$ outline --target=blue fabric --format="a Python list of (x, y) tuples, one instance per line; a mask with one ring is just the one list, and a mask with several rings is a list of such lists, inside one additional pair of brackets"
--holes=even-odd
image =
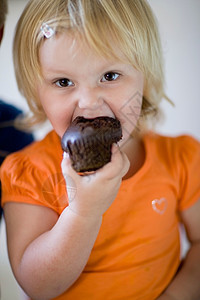
[[(5, 158), (5, 155), (19, 150), (31, 143), (34, 139), (32, 134), (17, 129), (13, 127), (12, 121), (18, 116), (22, 113), (22, 111), (11, 105), (6, 103), (1, 100), (0, 101), (0, 166)], [(2, 210), (1, 205), (0, 207), (0, 216), (1, 218)], [(0, 202), (1, 200), (1, 185), (0, 187)]]

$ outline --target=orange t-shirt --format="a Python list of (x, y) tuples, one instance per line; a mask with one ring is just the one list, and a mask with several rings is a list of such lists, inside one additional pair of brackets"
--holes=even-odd
[[(179, 221), (179, 211), (186, 209), (195, 203), (200, 198), (200, 143), (188, 135), (174, 138), (161, 136), (151, 133), (144, 136), (144, 142), (146, 153), (146, 157), (143, 167), (132, 177), (123, 181), (117, 196), (115, 200), (103, 216), (103, 221), (94, 246), (86, 266), (80, 277), (66, 293), (56, 299), (65, 300), (75, 299), (114, 300), (118, 299), (135, 300), (140, 299), (144, 300), (155, 299), (166, 287), (172, 279), (176, 272), (180, 262)], [(23, 202), (36, 205), (43, 205), (51, 208), (60, 214), (68, 204), (67, 199), (64, 179), (62, 175), (60, 166), (62, 158), (62, 153), (59, 136), (53, 131), (48, 134), (44, 140), (37, 142), (17, 153), (10, 155), (5, 161), (1, 169), (2, 191), (2, 200), (3, 204), (9, 201)]]

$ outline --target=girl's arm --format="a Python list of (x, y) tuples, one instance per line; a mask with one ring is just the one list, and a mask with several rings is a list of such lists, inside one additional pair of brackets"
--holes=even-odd
[(71, 182), (76, 188), (75, 198), (70, 199), (70, 204), (62, 213), (59, 218), (55, 212), (47, 207), (25, 204), (9, 202), (4, 207), (8, 241), (8, 248), (11, 265), (16, 278), (19, 283), (28, 295), (35, 300), (44, 299), (52, 299), (67, 290), (79, 277), (87, 262), (100, 228), (103, 214), (114, 200), (118, 191), (122, 178), (128, 170), (129, 164), (127, 157), (116, 148), (112, 155), (112, 161), (100, 170), (89, 176), (79, 176), (71, 167), (68, 159), (65, 159), (62, 164), (63, 173), (65, 174), (68, 184), (67, 188), (70, 189)]
[(55, 212), (49, 208), (19, 203), (9, 203), (5, 205), (5, 215), (7, 231), (9, 256), (14, 275), (19, 283), (29, 296), (34, 299), (51, 299), (63, 292), (77, 279), (84, 267), (87, 261), (99, 230), (101, 223), (101, 217), (95, 218), (84, 218), (76, 215), (69, 209), (65, 209), (59, 219)]
[(183, 222), (186, 228), (187, 234), (190, 241), (191, 245), (190, 249), (185, 259), (182, 267), (166, 290), (158, 299), (161, 300), (200, 300), (200, 198), (197, 203), (190, 208), (182, 212), (181, 214)]

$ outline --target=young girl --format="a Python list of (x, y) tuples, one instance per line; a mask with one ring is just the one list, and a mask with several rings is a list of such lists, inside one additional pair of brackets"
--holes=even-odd
[[(165, 95), (161, 49), (156, 23), (150, 8), (145, 0), (30, 0), (18, 23), (14, 45), (14, 56), (17, 80), (19, 88), (26, 98), (32, 111), (31, 124), (36, 123), (48, 118), (54, 129), (42, 140), (7, 158), (1, 170), (5, 216), (7, 228), (9, 257), (15, 277), (26, 292), (33, 299), (127, 299), (194, 300), (200, 298), (200, 188), (199, 180), (200, 144), (190, 136), (182, 136), (175, 138), (161, 136), (147, 130), (149, 123), (156, 119), (160, 101)], [(60, 139), (76, 115), (91, 118), (101, 116), (108, 116), (118, 118), (122, 124), (123, 138), (118, 145), (113, 145), (111, 162), (91, 175), (79, 176), (72, 168), (68, 157), (62, 158)], [(183, 265), (180, 269), (180, 246), (178, 225), (180, 220), (185, 224), (191, 246)]]

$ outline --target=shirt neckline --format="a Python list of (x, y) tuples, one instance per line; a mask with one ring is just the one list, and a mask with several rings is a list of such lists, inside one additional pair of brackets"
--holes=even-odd
[(152, 157), (151, 153), (152, 135), (153, 135), (151, 132), (149, 133), (144, 134), (143, 139), (144, 146), (145, 152), (145, 159), (143, 164), (139, 170), (134, 174), (130, 177), (122, 181), (123, 184), (127, 184), (131, 181), (132, 183), (139, 180), (147, 171), (149, 167), (151, 164)]

